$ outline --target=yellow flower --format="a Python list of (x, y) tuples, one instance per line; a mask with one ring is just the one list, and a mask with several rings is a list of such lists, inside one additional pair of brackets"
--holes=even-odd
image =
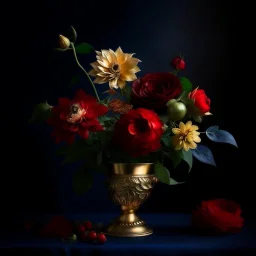
[(139, 72), (140, 70), (137, 65), (141, 61), (138, 59), (133, 57), (134, 54), (123, 53), (122, 49), (119, 47), (115, 52), (110, 49), (108, 50), (96, 51), (97, 55), (97, 61), (90, 64), (94, 68), (89, 71), (89, 75), (96, 77), (93, 83), (101, 84), (109, 82), (109, 86), (111, 89), (124, 88), (126, 81), (133, 81), (137, 79), (135, 73)]
[(197, 143), (199, 143), (201, 140), (199, 136), (200, 133), (196, 131), (199, 129), (198, 126), (194, 125), (193, 126), (191, 121), (189, 121), (185, 124), (182, 122), (179, 123), (179, 128), (173, 128), (172, 131), (175, 135), (172, 137), (172, 141), (176, 151), (177, 150), (183, 149), (186, 151), (188, 151), (190, 149), (195, 149), (197, 146), (196, 142)]

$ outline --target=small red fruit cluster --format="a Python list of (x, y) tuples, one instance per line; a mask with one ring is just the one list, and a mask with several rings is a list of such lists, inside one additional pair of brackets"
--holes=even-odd
[(82, 242), (86, 242), (100, 244), (104, 244), (107, 240), (107, 239), (104, 233), (102, 232), (97, 233), (93, 228), (93, 226), (91, 222), (89, 221), (85, 221), (85, 222), (77, 224), (76, 227), (75, 232), (77, 236), (78, 239)]

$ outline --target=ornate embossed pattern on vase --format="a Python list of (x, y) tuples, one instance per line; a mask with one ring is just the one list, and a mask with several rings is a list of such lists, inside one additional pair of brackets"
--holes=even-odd
[(153, 232), (151, 228), (147, 227), (145, 221), (141, 220), (135, 212), (140, 206), (143, 203), (148, 199), (152, 190), (157, 179), (154, 175), (154, 164), (150, 163), (114, 163), (111, 173), (109, 188), (112, 200), (117, 204), (121, 206), (122, 213), (112, 224), (107, 227), (106, 233), (109, 235), (123, 237), (131, 237), (144, 236), (152, 234)]

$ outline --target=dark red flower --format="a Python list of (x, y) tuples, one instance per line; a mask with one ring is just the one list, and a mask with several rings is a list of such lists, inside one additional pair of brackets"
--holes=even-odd
[(174, 69), (179, 70), (184, 70), (186, 65), (185, 61), (184, 60), (181, 56), (176, 56), (173, 60), (172, 58), (171, 65), (172, 65)]
[(52, 117), (48, 120), (48, 124), (55, 126), (51, 136), (55, 137), (55, 142), (58, 143), (62, 141), (65, 141), (70, 144), (74, 141), (76, 133), (82, 137), (82, 138), (87, 139), (90, 131), (95, 132), (102, 131), (103, 129), (99, 122), (98, 117), (107, 114), (108, 108), (104, 105), (98, 103), (96, 99), (90, 95), (86, 94), (83, 90), (78, 90), (75, 95), (74, 99), (71, 100), (67, 98), (59, 98), (57, 106), (53, 107), (52, 112)]
[(48, 237), (52, 237), (67, 238), (72, 234), (73, 230), (73, 223), (69, 220), (67, 219), (63, 216), (55, 216), (50, 219), (50, 220), (40, 231), (40, 235), (43, 236)]
[(121, 116), (121, 117), (116, 123), (114, 130), (113, 139), (113, 143), (132, 156), (135, 157), (146, 155), (151, 152), (158, 150), (161, 146), (160, 142), (161, 136), (164, 132), (163, 128), (164, 124), (163, 123), (155, 112), (151, 110), (140, 108), (136, 109), (133, 109)]
[(244, 221), (241, 215), (241, 209), (239, 204), (233, 201), (222, 199), (212, 199), (214, 200), (203, 201), (192, 214), (192, 223), (195, 227), (208, 231), (215, 233), (234, 233), (238, 232), (242, 228)]
[(166, 108), (166, 103), (170, 100), (175, 98), (181, 94), (182, 88), (179, 78), (171, 73), (167, 72), (160, 72), (156, 73), (149, 73), (145, 75), (141, 78), (134, 81), (132, 85), (131, 103), (136, 107), (140, 107), (155, 110), (161, 110)]

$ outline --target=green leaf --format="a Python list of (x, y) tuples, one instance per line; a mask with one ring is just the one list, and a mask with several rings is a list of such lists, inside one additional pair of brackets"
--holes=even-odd
[(181, 154), (180, 151), (178, 151), (173, 149), (168, 153), (167, 157), (168, 155), (168, 157), (172, 162), (174, 168), (175, 168), (179, 165), (182, 160)]
[(91, 189), (93, 181), (93, 177), (91, 173), (87, 172), (89, 171), (85, 169), (85, 166), (82, 166), (78, 171), (77, 170), (73, 176), (72, 183), (73, 191), (77, 194), (83, 194), (87, 192), (87, 191)]
[(132, 86), (129, 86), (127, 85), (122, 89), (121, 93), (123, 93), (128, 103), (130, 102), (131, 98), (132, 90)]
[(38, 122), (43, 122), (47, 120), (51, 115), (51, 112), (52, 106), (49, 105), (46, 100), (46, 102), (37, 104), (33, 111), (31, 118), (29, 119), (29, 123)]
[(187, 92), (191, 92), (192, 90), (192, 84), (190, 80), (188, 78), (184, 77), (180, 77), (180, 81), (182, 86), (182, 90)]
[(78, 140), (73, 143), (73, 144), (62, 147), (55, 152), (58, 153), (56, 154), (65, 156), (64, 160), (61, 164), (68, 164), (73, 163), (79, 161), (86, 161), (88, 158), (91, 162), (93, 158), (92, 158), (95, 153), (99, 152), (100, 148), (100, 144), (99, 143), (95, 143), (90, 145), (91, 141)]
[(192, 151), (190, 150), (186, 151), (184, 150), (180, 150), (181, 155), (180, 153), (180, 155), (183, 160), (189, 165), (189, 173), (191, 169), (193, 164), (193, 158)]
[(156, 161), (155, 168), (155, 175), (158, 179), (159, 181), (168, 185), (175, 185), (180, 184), (185, 182), (178, 182), (172, 178), (170, 176), (168, 169), (158, 161), (157, 163)]
[(171, 138), (168, 134), (168, 136), (163, 136), (161, 139), (161, 140), (166, 147), (171, 148)]
[(86, 43), (82, 43), (76, 46), (75, 47), (76, 52), (80, 54), (88, 54), (94, 51), (94, 49), (90, 44)]
[(168, 115), (162, 114), (163, 115), (159, 115), (159, 117), (164, 124), (168, 124), (167, 123), (169, 120)]

